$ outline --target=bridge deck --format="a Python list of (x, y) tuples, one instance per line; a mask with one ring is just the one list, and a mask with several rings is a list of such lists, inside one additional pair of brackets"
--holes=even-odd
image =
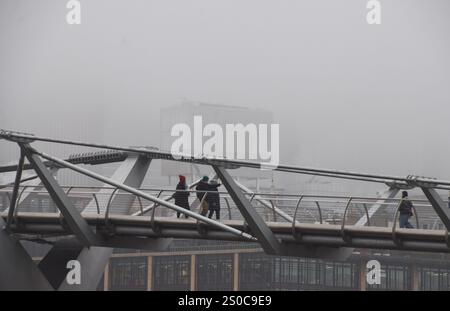
[[(406, 229), (396, 229), (381, 227), (365, 227), (349, 225), (343, 229), (341, 225), (296, 223), (295, 230), (290, 223), (282, 222), (267, 222), (269, 227), (280, 241), (289, 245), (296, 244), (316, 246), (347, 247), (406, 250), (441, 252), (449, 252), (448, 235), (445, 230)], [(146, 237), (160, 237), (206, 239), (212, 239), (249, 242), (244, 237), (240, 237), (205, 224), (201, 224), (192, 219), (164, 217), (156, 217), (152, 220), (149, 216), (110, 215), (106, 220), (104, 215), (82, 213), (89, 225), (96, 227), (98, 232), (107, 233), (107, 236), (124, 236), (142, 239)], [(16, 221), (12, 229), (14, 233), (22, 234), (59, 235), (71, 235), (69, 231), (62, 221), (58, 213), (45, 213), (19, 212), (16, 216)], [(223, 223), (239, 230), (249, 232), (247, 227), (242, 220), (222, 220)], [(0, 213), (0, 217), (7, 218), (7, 213)]]

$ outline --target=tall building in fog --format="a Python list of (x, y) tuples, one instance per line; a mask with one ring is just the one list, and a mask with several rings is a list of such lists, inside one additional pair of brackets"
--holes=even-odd
[[(271, 125), (274, 121), (274, 117), (272, 112), (260, 109), (195, 102), (184, 102), (180, 104), (161, 109), (161, 115), (160, 132), (161, 138), (160, 145), (162, 150), (171, 150), (171, 146), (176, 138), (171, 136), (171, 129), (176, 124), (183, 123), (188, 125), (193, 133), (194, 126), (194, 116), (201, 116), (203, 125), (214, 123), (220, 125), (225, 132), (226, 124), (243, 124), (244, 126), (248, 124), (266, 124)], [(192, 179), (204, 175), (208, 175), (212, 170), (208, 167), (185, 164), (176, 162), (164, 161), (161, 167), (162, 176), (176, 177), (181, 173)], [(239, 169), (230, 171), (236, 177), (244, 179), (250, 179), (257, 183), (261, 181), (266, 183), (271, 181), (272, 172), (268, 171)], [(248, 136), (246, 142), (246, 150), (248, 150)], [(207, 138), (203, 138), (204, 143)]]

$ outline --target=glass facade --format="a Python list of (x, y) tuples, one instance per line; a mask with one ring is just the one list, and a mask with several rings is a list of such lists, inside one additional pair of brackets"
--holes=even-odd
[(352, 263), (332, 262), (327, 262), (319, 260), (302, 258), (267, 256), (260, 253), (240, 254), (240, 289), (245, 290), (328, 290), (336, 289), (343, 290), (347, 289), (352, 290), (358, 289), (358, 272), (356, 264)]
[(241, 290), (270, 290), (271, 288), (272, 277), (271, 264), (271, 258), (268, 256), (262, 256), (258, 253), (244, 253), (239, 255), (239, 282)]
[(368, 285), (367, 288), (369, 290), (411, 290), (411, 268), (407, 265), (391, 265), (381, 263), (381, 285)]
[(197, 281), (196, 286), (197, 290), (212, 290), (216, 291), (223, 290), (233, 290), (233, 254), (221, 254), (219, 255), (198, 255), (196, 258), (196, 263)]
[(147, 290), (147, 277), (148, 273), (147, 268), (147, 257), (114, 257), (110, 259), (109, 272), (109, 285), (111, 290)]
[[(370, 285), (360, 284), (365, 278), (366, 268), (364, 264), (368, 261), (360, 258), (353, 258), (345, 262), (305, 258), (270, 256), (260, 252), (248, 252), (244, 250), (235, 250), (235, 253), (215, 251), (206, 254), (202, 252), (194, 255), (195, 259), (195, 275), (191, 275), (192, 256), (183, 254), (165, 254), (151, 255), (152, 268), (148, 269), (148, 255), (135, 253), (125, 257), (111, 257), (109, 268), (108, 286), (110, 290), (145, 290), (149, 288), (156, 290), (168, 290), (185, 291), (195, 288), (202, 291), (249, 290), (296, 290), (359, 290), (363, 287), (367, 290), (450, 290), (450, 266), (422, 263), (418, 265), (414, 265), (409, 262), (402, 263), (399, 259), (380, 259), (381, 267), (381, 285)], [(235, 257), (237, 253), (239, 266), (235, 267)], [(236, 271), (238, 276), (237, 280), (233, 279)], [(148, 279), (152, 280), (152, 284), (147, 284)]]
[(190, 289), (190, 274), (191, 256), (157, 256), (153, 258), (153, 290), (174, 290), (185, 291)]
[(420, 290), (445, 291), (450, 291), (450, 267), (438, 267), (434, 268), (424, 267), (418, 267)]

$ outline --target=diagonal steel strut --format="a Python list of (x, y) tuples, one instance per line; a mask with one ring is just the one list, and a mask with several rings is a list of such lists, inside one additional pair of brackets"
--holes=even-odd
[(38, 151), (34, 150), (37, 154), (46, 159), (57, 163), (62, 166), (73, 170), (79, 173), (90, 177), (94, 179), (98, 180), (122, 190), (143, 198), (157, 203), (173, 210), (178, 211), (200, 221), (229, 232), (238, 236), (240, 236), (252, 241), (257, 240), (252, 235), (229, 226), (200, 215), (196, 213), (173, 204), (143, 192), (134, 188), (121, 183), (119, 183), (111, 179), (72, 164), (68, 162)]
[(78, 211), (64, 192), (59, 185), (33, 148), (28, 143), (19, 143), (23, 152), (31, 164), (55, 203), (62, 214), (68, 226), (78, 239), (82, 245), (87, 246), (95, 245), (100, 238), (100, 237), (95, 234), (85, 220)]
[(14, 211), (16, 204), (18, 196), (19, 188), (21, 181), (24, 163), (25, 158), (24, 151), (21, 149), (19, 162), (18, 167), (16, 174), (12, 196), (8, 213), (6, 228), (9, 229), (13, 219)]
[(269, 254), (280, 254), (282, 250), (281, 244), (267, 225), (253, 207), (229, 173), (227, 172), (225, 168), (217, 166), (213, 166), (216, 173), (221, 180), (246, 221), (250, 227), (251, 230), (261, 244), (265, 252)]
[(436, 191), (435, 189), (425, 187), (421, 187), (422, 190), (435, 210), (441, 220), (445, 226), (448, 231), (450, 231), (450, 210), (446, 205), (445, 203)]

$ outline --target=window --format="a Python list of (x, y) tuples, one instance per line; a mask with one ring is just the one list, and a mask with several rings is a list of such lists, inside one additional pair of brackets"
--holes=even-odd
[(381, 269), (381, 285), (368, 285), (367, 288), (369, 290), (410, 290), (410, 270), (408, 266), (398, 265), (390, 265), (382, 264)]
[(198, 255), (196, 258), (197, 280), (197, 290), (233, 290), (233, 254), (221, 254), (219, 255)]
[(324, 262), (325, 270), (325, 287), (328, 289), (356, 289), (358, 286), (358, 272), (355, 263), (341, 262)]
[(153, 288), (156, 290), (190, 290), (190, 256), (157, 256), (153, 258)]
[(433, 268), (421, 267), (417, 270), (419, 270), (419, 286), (420, 290), (445, 291), (450, 290), (450, 268), (445, 267), (439, 268)]
[(110, 263), (109, 274), (110, 284), (109, 288), (112, 290), (147, 290), (147, 257), (114, 257), (116, 258), (111, 258)]
[(240, 256), (239, 266), (240, 278), (240, 290), (270, 290), (272, 286), (272, 261), (270, 256), (265, 255), (261, 253), (241, 253)]
[(268, 256), (264, 254), (240, 254), (240, 289), (245, 290), (316, 290), (337, 289), (341, 290), (358, 288), (358, 271), (355, 263), (343, 262), (325, 262), (321, 260), (306, 258), (286, 257)]

